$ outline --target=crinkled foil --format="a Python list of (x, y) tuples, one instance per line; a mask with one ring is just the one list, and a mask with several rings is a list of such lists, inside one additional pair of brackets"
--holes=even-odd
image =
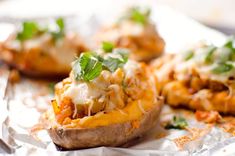
[[(90, 155), (135, 155), (139, 156), (148, 155), (228, 155), (235, 152), (235, 138), (230, 134), (225, 132), (219, 127), (198, 122), (195, 118), (193, 112), (179, 109), (175, 110), (168, 106), (164, 106), (159, 119), (159, 124), (144, 137), (134, 141), (127, 147), (116, 148), (110, 147), (101, 147), (88, 149), (69, 151), (58, 151), (45, 130), (39, 131), (37, 138), (31, 136), (30, 130), (39, 120), (42, 113), (51, 107), (50, 100), (54, 97), (49, 85), (52, 82), (26, 78), (22, 76), (19, 83), (11, 83), (8, 81), (9, 77), (9, 70), (1, 64), (0, 71), (0, 121), (2, 126), (0, 132), (0, 152), (16, 155), (79, 155), (83, 156)], [(211, 30), (165, 7), (157, 7), (153, 12), (152, 20), (156, 22), (160, 33), (166, 41), (167, 44), (166, 51), (174, 52), (187, 45), (202, 40), (210, 41), (216, 44), (221, 44), (224, 40), (223, 34)], [(166, 121), (171, 119), (173, 115), (181, 115), (187, 119), (189, 126), (189, 130), (166, 130), (160, 125)], [(86, 29), (91, 29), (100, 22), (95, 15), (86, 20)], [(195, 138), (183, 144), (177, 143), (177, 138), (188, 136)], [(90, 35), (88, 32), (86, 35)]]

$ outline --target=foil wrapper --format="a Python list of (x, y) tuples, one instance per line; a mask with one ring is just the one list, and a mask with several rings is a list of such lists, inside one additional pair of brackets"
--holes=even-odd
[[(102, 147), (78, 150), (70, 151), (59, 151), (53, 143), (45, 130), (40, 131), (36, 137), (33, 137), (30, 130), (40, 119), (42, 113), (51, 108), (50, 101), (53, 97), (53, 93), (49, 85), (54, 82), (43, 80), (30, 79), (22, 76), (19, 83), (9, 83), (9, 69), (2, 65), (0, 67), (0, 121), (2, 126), (0, 132), (0, 152), (16, 155), (79, 155), (83, 156), (92, 155), (134, 155), (138, 156), (161, 155), (228, 155), (234, 153), (235, 139), (230, 133), (226, 133), (223, 129), (215, 125), (211, 125), (200, 122), (196, 120), (193, 112), (180, 109), (174, 109), (166, 105), (163, 109), (161, 113), (158, 125), (142, 138), (135, 140), (124, 147), (114, 148), (116, 147)], [(223, 43), (225, 36), (220, 33), (205, 27), (190, 19), (166, 7), (156, 7), (153, 12), (152, 20), (157, 23), (158, 29), (160, 33), (167, 42), (166, 52), (175, 52), (183, 47), (201, 40), (206, 40), (218, 45)], [(180, 115), (187, 119), (189, 130), (167, 130), (162, 127), (162, 123), (171, 119), (175, 115)], [(83, 36), (90, 36), (91, 32), (90, 30), (94, 30), (94, 24), (97, 28), (102, 21), (97, 13), (84, 20), (80, 28), (85, 30)], [(187, 136), (184, 143), (179, 138)]]

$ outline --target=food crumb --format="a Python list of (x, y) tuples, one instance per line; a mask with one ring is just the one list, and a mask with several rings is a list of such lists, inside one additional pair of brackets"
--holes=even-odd
[(222, 119), (221, 115), (216, 111), (201, 111), (197, 110), (195, 114), (195, 116), (198, 121), (202, 121), (206, 123), (216, 123), (221, 121)]
[(185, 144), (186, 144), (191, 141), (193, 141), (208, 134), (212, 127), (212, 125), (209, 125), (205, 128), (200, 129), (198, 128), (186, 128), (186, 129), (189, 133), (190, 134), (186, 135), (176, 138), (173, 140), (178, 148), (182, 150)]

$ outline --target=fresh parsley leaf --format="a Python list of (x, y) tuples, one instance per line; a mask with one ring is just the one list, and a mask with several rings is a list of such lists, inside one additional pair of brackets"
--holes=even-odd
[(189, 51), (187, 51), (185, 55), (184, 60), (187, 61), (193, 58), (194, 54), (195, 53), (191, 50)]
[(29, 39), (35, 36), (39, 31), (39, 27), (37, 23), (32, 21), (25, 21), (27, 22), (23, 22), (22, 27), (22, 31), (18, 32), (16, 39), (22, 41)]
[(120, 21), (127, 19), (131, 20), (135, 22), (143, 25), (147, 23), (148, 23), (149, 18), (151, 11), (149, 8), (131, 7), (133, 8), (128, 9), (126, 15), (124, 15), (124, 16), (120, 18)]
[(63, 18), (59, 18), (55, 20), (57, 21), (55, 22), (58, 28), (58, 30), (56, 31), (52, 31), (51, 34), (53, 38), (55, 41), (59, 39), (64, 37), (65, 33), (64, 34), (65, 24)]
[(99, 76), (102, 70), (102, 62), (100, 62), (97, 58), (92, 55), (93, 54), (88, 52), (86, 53), (82, 53), (80, 57), (73, 63), (73, 71), (76, 79), (79, 80), (90, 81)]
[(59, 39), (63, 38), (64, 37), (64, 33), (60, 32), (51, 32), (51, 34), (54, 40), (57, 41)]
[(106, 52), (112, 52), (112, 51), (114, 47), (114, 45), (110, 42), (102, 42), (102, 49)]
[(174, 116), (171, 122), (166, 125), (165, 128), (168, 129), (185, 129), (188, 125), (188, 124), (185, 118), (178, 116)]
[(225, 43), (223, 47), (229, 48), (231, 51), (235, 53), (235, 42), (234, 37), (232, 37), (228, 39), (226, 43)]
[(64, 20), (62, 18), (58, 18), (57, 20), (56, 18), (55, 24), (57, 25), (58, 29), (57, 31), (51, 31), (47, 28), (49, 27), (43, 28), (41, 28), (36, 22), (32, 21), (26, 21), (22, 23), (22, 29), (21, 31), (17, 33), (17, 35), (16, 39), (20, 41), (24, 41), (32, 38), (43, 33), (50, 33), (55, 41), (56, 40), (57, 40), (63, 37), (64, 37), (64, 31), (65, 27)]
[(234, 68), (232, 64), (224, 63), (220, 63), (222, 64), (218, 64), (213, 70), (212, 68), (212, 72), (215, 74), (218, 74), (225, 73), (230, 71)]
[(207, 47), (206, 51), (207, 50), (206, 58), (205, 56), (205, 61), (206, 63), (210, 63), (213, 62), (213, 57), (212, 59), (213, 55), (213, 54), (216, 49), (216, 47), (212, 45), (208, 47)]
[(64, 31), (65, 26), (64, 21), (64, 19), (60, 17), (61, 18), (56, 19), (56, 23), (60, 30), (60, 31)]
[(234, 53), (229, 49), (225, 47), (222, 47), (217, 51), (221, 52), (219, 54), (218, 63), (226, 63), (228, 61), (232, 61), (234, 57)]
[(91, 52), (82, 53), (79, 58), (78, 58), (73, 62), (72, 69), (76, 80), (79, 80), (90, 81), (94, 79), (99, 76), (102, 70), (108, 70), (112, 72), (116, 71), (117, 68), (119, 68), (123, 67), (126, 62), (128, 61), (128, 57), (126, 53), (126, 51), (120, 49), (115, 52), (118, 54), (116, 58), (111, 55), (105, 58), (95, 53)]
[(54, 90), (55, 84), (56, 83), (52, 82), (48, 84), (48, 87), (51, 93), (54, 94)]
[(109, 58), (104, 60), (103, 62), (103, 66), (107, 68), (108, 70), (112, 72), (116, 71), (117, 68), (124, 67), (122, 66), (126, 63), (122, 60), (121, 60), (118, 58), (109, 57)]
[(128, 54), (129, 54), (127, 50), (123, 49), (116, 49), (112, 52), (115, 54), (119, 55), (120, 57), (115, 58), (110, 56), (110, 57), (107, 58), (103, 60), (103, 66), (108, 69), (108, 70), (112, 72), (116, 71), (117, 68), (122, 68), (128, 60)]
[(145, 24), (146, 23), (146, 19), (144, 15), (144, 14), (141, 13), (137, 8), (133, 8), (131, 12), (131, 19), (136, 22), (141, 24)]
[(113, 53), (116, 54), (120, 55), (125, 63), (127, 62), (129, 57), (129, 53), (130, 53), (128, 49), (121, 48), (117, 48), (113, 50)]

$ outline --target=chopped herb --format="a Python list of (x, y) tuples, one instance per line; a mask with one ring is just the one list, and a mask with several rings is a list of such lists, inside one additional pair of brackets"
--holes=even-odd
[(48, 87), (51, 93), (54, 94), (54, 90), (55, 84), (56, 83), (52, 82), (48, 84)]
[(235, 47), (234, 46), (235, 42), (233, 37), (232, 37), (228, 39), (226, 43), (225, 43), (223, 47), (225, 47), (229, 49), (233, 52), (235, 53)]
[(221, 47), (219, 50), (220, 54), (219, 56), (218, 63), (222, 63), (222, 64), (227, 62), (228, 61), (232, 61), (233, 59), (234, 53), (229, 49), (225, 47)]
[(114, 47), (114, 45), (110, 42), (103, 42), (102, 45), (102, 49), (106, 52), (112, 52), (112, 51)]
[(29, 21), (25, 21), (27, 22), (23, 22), (22, 27), (22, 31), (18, 32), (16, 39), (22, 41), (29, 39), (35, 36), (39, 31), (39, 25), (38, 27), (37, 23)]
[(124, 67), (123, 66), (126, 62), (124, 60), (117, 58), (110, 57), (106, 59), (103, 61), (104, 68), (105, 66), (109, 71), (113, 72), (116, 71), (117, 67), (118, 68)]
[(116, 58), (112, 57), (108, 57), (108, 58), (103, 60), (103, 66), (109, 70), (109, 71), (113, 72), (118, 68), (120, 68), (124, 66), (124, 65), (128, 60), (128, 56), (129, 52), (125, 49), (118, 49), (120, 48), (116, 49), (112, 52), (115, 54), (117, 54), (121, 57)]
[(185, 61), (187, 61), (193, 58), (194, 54), (195, 53), (191, 50), (187, 52), (186, 53), (186, 54), (184, 58)]
[(205, 58), (205, 62), (208, 63), (214, 62), (213, 61), (213, 57), (212, 59), (213, 54), (216, 49), (216, 47), (212, 45), (208, 47), (207, 48), (207, 54)]
[(168, 129), (185, 129), (188, 125), (188, 124), (185, 118), (178, 116), (174, 116), (171, 122), (166, 125), (165, 128)]
[(121, 48), (118, 48), (114, 49), (113, 53), (116, 54), (121, 55), (124, 62), (127, 62), (128, 61), (129, 53), (130, 53), (128, 49)]
[(36, 22), (32, 21), (26, 21), (22, 23), (22, 29), (21, 31), (17, 33), (17, 35), (16, 39), (20, 41), (24, 41), (32, 38), (43, 33), (50, 33), (52, 35), (53, 39), (57, 40), (58, 39), (63, 37), (64, 35), (64, 30), (65, 26), (64, 21), (62, 18), (58, 18), (55, 22), (58, 28), (58, 30), (56, 31), (50, 31), (48, 27), (44, 28), (40, 27)]
[(64, 37), (64, 30), (65, 26), (63, 18), (59, 18), (57, 19), (56, 20), (56, 24), (58, 28), (58, 30), (56, 31), (52, 31), (51, 34), (52, 35), (54, 40), (57, 40)]
[(127, 62), (128, 58), (126, 58), (126, 55), (120, 53), (119, 56), (120, 57), (116, 57), (108, 56), (107, 58), (103, 58), (103, 57), (97, 54), (90, 52), (85, 52), (87, 53), (82, 53), (78, 59), (73, 62), (73, 70), (76, 80), (79, 80), (90, 81), (99, 76), (102, 70), (108, 70), (112, 72), (116, 71), (117, 69), (123, 67), (126, 62)]
[(64, 31), (65, 26), (63, 18), (58, 18), (57, 20), (56, 18), (56, 23), (60, 30), (60, 31)]
[(147, 23), (148, 22), (151, 11), (149, 8), (147, 8), (133, 7), (129, 9), (124, 17), (121, 18), (121, 20), (124, 19), (128, 19), (140, 24), (144, 24), (143, 25)]
[(219, 64), (213, 69), (212, 70), (213, 73), (218, 74), (225, 73), (230, 71), (234, 68), (232, 64), (222, 63), (220, 64)]
[(86, 53), (82, 53), (79, 59), (76, 60), (73, 64), (73, 69), (75, 76), (76, 79), (79, 80), (89, 81), (94, 79), (95, 78), (99, 76), (102, 70), (102, 64), (97, 58), (92, 55), (93, 54), (88, 52)]

